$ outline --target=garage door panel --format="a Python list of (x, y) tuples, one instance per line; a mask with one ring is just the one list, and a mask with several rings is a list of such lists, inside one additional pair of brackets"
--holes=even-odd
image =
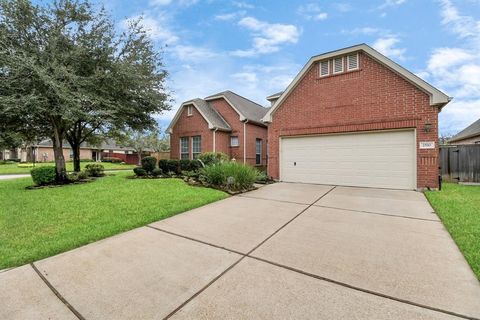
[(343, 185), (390, 188), (415, 189), (415, 153), (414, 130), (409, 131), (400, 131), (348, 134), (316, 136), (282, 138), (280, 166), (281, 166), (281, 180), (295, 182), (317, 183)]

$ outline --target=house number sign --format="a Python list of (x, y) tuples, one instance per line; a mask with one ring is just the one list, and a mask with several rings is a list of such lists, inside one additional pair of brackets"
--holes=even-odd
[(422, 149), (434, 149), (435, 147), (435, 142), (433, 141), (421, 141), (419, 144), (419, 148)]

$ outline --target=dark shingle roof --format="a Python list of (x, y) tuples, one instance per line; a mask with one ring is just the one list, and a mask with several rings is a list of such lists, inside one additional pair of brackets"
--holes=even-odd
[(461, 140), (478, 135), (480, 135), (480, 119), (479, 119), (473, 123), (469, 126), (463, 130), (461, 131), (449, 140), (449, 142), (453, 142)]
[(194, 103), (207, 120), (216, 128), (225, 130), (230, 131), (231, 129), (230, 125), (226, 122), (220, 114), (206, 101), (202, 99), (197, 98), (183, 103), (183, 105), (187, 105), (190, 103)]
[[(103, 142), (98, 145), (93, 145), (86, 143), (85, 142), (81, 144), (80, 148), (85, 149), (94, 149), (109, 150), (134, 151), (134, 149), (132, 148), (118, 145), (115, 141), (111, 139), (107, 139), (107, 140)], [(37, 147), (53, 147), (53, 145), (52, 140), (48, 139), (42, 141), (37, 144), (34, 145)], [(62, 145), (63, 148), (71, 148), (70, 144), (66, 141), (64, 141)], [(150, 150), (145, 150), (148, 151)]]
[(220, 96), (224, 96), (238, 111), (245, 119), (259, 123), (262, 123), (261, 119), (264, 117), (268, 110), (268, 109), (254, 102), (231, 91), (228, 90), (206, 97), (205, 100), (210, 100)]

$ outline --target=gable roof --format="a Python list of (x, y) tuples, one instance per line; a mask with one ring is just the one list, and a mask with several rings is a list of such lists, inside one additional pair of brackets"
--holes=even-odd
[(250, 100), (231, 91), (227, 90), (207, 97), (204, 100), (209, 101), (220, 98), (224, 98), (239, 115), (240, 117), (240, 121), (248, 120), (262, 125), (266, 125), (262, 122), (262, 118), (266, 115), (268, 109)]
[(178, 120), (182, 112), (184, 107), (188, 105), (193, 105), (207, 122), (209, 129), (216, 129), (224, 131), (231, 131), (231, 127), (215, 109), (206, 101), (200, 98), (196, 98), (182, 103), (166, 131), (171, 133), (171, 132), (174, 125)]
[(268, 96), (265, 98), (269, 101), (276, 99), (278, 99), (284, 91), (279, 91), (281, 92), (278, 92), (269, 96)]
[(480, 136), (480, 119), (479, 119), (473, 123), (463, 130), (458, 133), (450, 139), (449, 138), (449, 142), (453, 142), (457, 141), (476, 136)]
[(332, 58), (336, 56), (349, 54), (350, 53), (361, 51), (388, 68), (426, 93), (430, 96), (430, 105), (439, 107), (440, 109), (448, 103), (451, 99), (451, 98), (425, 81), (369, 46), (365, 44), (361, 44), (353, 46), (329, 52), (319, 55), (311, 57), (307, 63), (292, 81), (287, 88), (280, 96), (269, 111), (262, 120), (265, 122), (271, 122), (275, 111), (298, 84), (313, 64), (319, 61)]

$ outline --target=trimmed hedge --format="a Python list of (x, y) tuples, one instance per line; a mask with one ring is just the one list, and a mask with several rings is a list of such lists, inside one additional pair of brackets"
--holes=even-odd
[(176, 173), (174, 174), (179, 174), (181, 173), (179, 161), (174, 159), (170, 160), (164, 159), (160, 159), (158, 165), (161, 170), (165, 173), (167, 174), (171, 172)]
[(99, 164), (89, 164), (85, 166), (85, 170), (88, 175), (88, 176), (95, 177), (100, 177), (104, 176), (104, 166)]
[(147, 175), (147, 174), (146, 170), (141, 167), (137, 167), (133, 169), (134, 172), (136, 176), (142, 177)]
[(144, 157), (141, 161), (142, 167), (146, 172), (150, 174), (155, 169), (157, 164), (157, 160), (155, 157), (151, 156), (146, 156), (148, 157)]
[(124, 161), (120, 158), (116, 157), (103, 157), (101, 161), (104, 162), (116, 163), (120, 163)]
[(38, 167), (31, 170), (31, 176), (34, 183), (39, 186), (44, 185), (46, 185), (54, 183), (56, 179), (56, 171), (54, 166), (41, 166), (43, 167)]

